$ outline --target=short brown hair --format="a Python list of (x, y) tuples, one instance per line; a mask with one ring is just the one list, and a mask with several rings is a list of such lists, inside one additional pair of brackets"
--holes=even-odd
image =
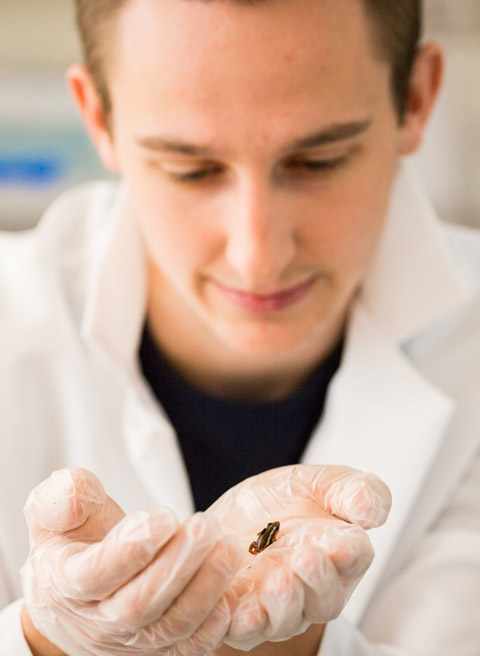
[[(402, 121), (407, 107), (408, 91), (411, 72), (421, 35), (422, 23), (422, 0), (361, 0), (367, 16), (372, 24), (377, 55), (391, 64), (391, 85), (394, 102), (400, 122)], [(106, 27), (114, 21), (123, 7), (129, 0), (75, 0), (76, 20), (81, 42), (85, 64), (92, 76), (103, 104), (104, 110), (107, 115), (111, 112), (111, 101), (104, 66), (104, 56), (106, 41), (105, 35), (109, 33)], [(260, 5), (269, 0), (231, 0), (240, 4)]]

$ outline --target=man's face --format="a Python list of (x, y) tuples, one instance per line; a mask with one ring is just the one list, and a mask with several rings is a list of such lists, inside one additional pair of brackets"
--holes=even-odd
[(388, 65), (374, 57), (370, 31), (359, 0), (275, 0), (253, 8), (229, 2), (132, 0), (121, 14), (109, 75), (113, 112), (113, 150), (118, 168), (130, 185), (136, 215), (151, 258), (152, 306), (160, 315), (167, 343), (182, 324), (182, 340), (218, 349), (245, 362), (268, 363), (293, 361), (304, 353), (320, 358), (338, 337), (350, 303), (365, 276), (381, 232), (397, 157), (405, 146), (390, 90)]

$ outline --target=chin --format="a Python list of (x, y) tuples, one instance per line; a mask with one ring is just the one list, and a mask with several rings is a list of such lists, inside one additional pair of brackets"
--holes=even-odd
[(246, 359), (252, 358), (255, 365), (268, 364), (287, 360), (298, 355), (314, 342), (312, 331), (288, 328), (277, 326), (267, 325), (262, 326), (238, 328), (238, 327), (221, 335), (222, 340), (229, 350)]

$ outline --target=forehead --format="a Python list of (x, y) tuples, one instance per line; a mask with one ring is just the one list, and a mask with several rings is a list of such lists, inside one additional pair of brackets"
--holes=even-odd
[(361, 0), (269, 0), (254, 7), (228, 0), (201, 1), (197, 0), (131, 0), (121, 12), (117, 26), (115, 55), (111, 63), (110, 80), (113, 102), (132, 105), (135, 98), (136, 116), (142, 114), (145, 121), (162, 119), (200, 125), (205, 117), (214, 122), (217, 132), (254, 115), (262, 123), (297, 118), (309, 121), (308, 112), (313, 111), (316, 121), (342, 120), (351, 118), (352, 107), (366, 113), (378, 91), (378, 72), (385, 67), (374, 58), (369, 25), (364, 15)]

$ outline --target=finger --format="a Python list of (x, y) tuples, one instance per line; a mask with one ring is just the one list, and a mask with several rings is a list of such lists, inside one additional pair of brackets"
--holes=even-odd
[(111, 596), (100, 603), (98, 609), (102, 617), (102, 622), (121, 628), (127, 632), (135, 631), (161, 616), (190, 582), (215, 544), (219, 529), (218, 525), (214, 526), (211, 521), (202, 513), (197, 513), (181, 526), (149, 566)]
[(293, 553), (289, 563), (292, 570), (303, 583), (304, 591), (304, 617), (308, 622), (323, 624), (337, 617), (342, 610), (346, 601), (344, 586), (335, 566), (327, 554), (321, 548), (312, 546), (305, 546), (301, 549)]
[(175, 533), (178, 527), (178, 520), (172, 511), (164, 507), (156, 507), (148, 511), (141, 511), (128, 516), (113, 528), (103, 541), (89, 545), (81, 544), (82, 550), (65, 559), (62, 569), (63, 574), (62, 591), (66, 596), (73, 596), (80, 601), (100, 600), (110, 595), (146, 567)]
[(303, 583), (288, 567), (284, 566), (271, 571), (264, 579), (258, 596), (268, 616), (268, 621), (263, 632), (263, 636), (270, 641), (277, 641), (289, 639), (298, 633), (304, 624), (303, 614), (304, 608), (304, 588)]
[(244, 546), (245, 556), (243, 563), (243, 567), (238, 571), (232, 584), (231, 588), (236, 594), (239, 599), (248, 593), (259, 589), (263, 580), (268, 572), (284, 564), (285, 559), (283, 546), (280, 546), (280, 541), (276, 541), (269, 548), (254, 556), (248, 553)]
[(24, 512), (30, 534), (30, 538), (33, 545), (46, 534), (51, 535), (52, 532), (62, 533), (76, 528), (84, 524), (90, 515), (105, 503), (106, 495), (102, 485), (98, 478), (90, 472), (80, 469), (63, 469), (52, 473), (50, 477), (37, 486), (30, 494), (25, 505)]
[(351, 523), (357, 524), (365, 528), (372, 528), (380, 526), (386, 521), (391, 505), (391, 495), (389, 489), (376, 475), (359, 471), (348, 467), (336, 466), (295, 465), (291, 470), (288, 482), (293, 492), (305, 494), (305, 488), (312, 494), (317, 502), (332, 514)]
[[(228, 629), (236, 599), (227, 592), (215, 606), (198, 629), (195, 634), (184, 640), (175, 640), (167, 646), (162, 647), (163, 640), (159, 639), (158, 623), (154, 623), (132, 633), (117, 634), (116, 639), (119, 645), (127, 646), (128, 653), (154, 653), (159, 655), (164, 654), (168, 656), (198, 656), (212, 652), (220, 646)], [(124, 653), (120, 646), (115, 653)]]
[[(232, 537), (227, 537), (218, 542), (205, 559), (191, 581), (155, 625), (159, 634), (163, 636), (164, 643), (167, 645), (180, 640), (186, 639), (193, 635), (212, 612), (223, 596), (242, 561), (243, 555), (236, 540)], [(145, 621), (151, 621), (154, 619), (145, 614)]]
[(228, 631), (231, 619), (233, 601), (226, 594), (209, 614), (193, 636), (176, 644), (172, 649), (172, 656), (197, 656), (200, 654), (210, 654), (221, 646)]
[(246, 650), (250, 650), (265, 640), (262, 635), (268, 621), (267, 613), (260, 601), (259, 596), (257, 592), (251, 592), (243, 596), (239, 601), (237, 607), (234, 612), (228, 633), (225, 640), (225, 644), (237, 649)]
[(373, 561), (374, 555), (373, 547), (366, 531), (360, 527), (338, 521), (324, 526), (319, 538), (315, 541), (315, 545), (321, 548), (329, 557), (335, 566), (340, 577), (346, 582), (357, 582), (365, 573)]

